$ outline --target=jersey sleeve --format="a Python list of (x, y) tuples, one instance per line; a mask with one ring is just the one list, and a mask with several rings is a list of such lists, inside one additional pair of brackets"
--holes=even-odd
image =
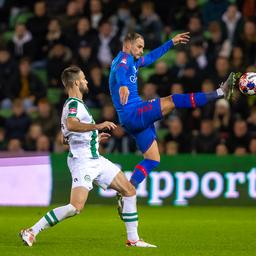
[(83, 116), (81, 115), (83, 115), (82, 108), (80, 105), (82, 105), (77, 101), (71, 101), (68, 106), (68, 113), (67, 118), (69, 117), (73, 117), (78, 119), (81, 120), (82, 120)]
[(76, 101), (71, 101), (68, 106), (68, 117), (77, 117), (78, 111), (78, 102)]
[(129, 69), (129, 59), (127, 58), (123, 58), (119, 64), (117, 65), (116, 70), (116, 76), (117, 84), (119, 87), (122, 86), (128, 86), (129, 84), (129, 82), (126, 74)]
[(168, 41), (159, 47), (155, 49), (149, 53), (144, 56), (140, 57), (138, 61), (138, 66), (141, 67), (148, 66), (150, 65), (166, 53), (169, 49), (173, 47), (174, 45), (172, 40), (170, 40)]

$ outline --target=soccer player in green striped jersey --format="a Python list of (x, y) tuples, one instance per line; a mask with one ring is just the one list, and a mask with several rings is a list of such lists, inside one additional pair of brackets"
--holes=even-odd
[(122, 203), (123, 203), (121, 216), (126, 226), (127, 238), (126, 246), (147, 247), (156, 247), (140, 239), (138, 233), (138, 216), (136, 202), (136, 190), (127, 179), (121, 170), (111, 162), (99, 154), (98, 147), (100, 140), (107, 139), (110, 135), (106, 133), (102, 133), (98, 136), (98, 131), (116, 129), (116, 124), (106, 121), (102, 123), (96, 124), (92, 116), (83, 101), (83, 95), (88, 93), (87, 81), (81, 69), (73, 66), (65, 69), (62, 73), (62, 81), (69, 97), (65, 103), (63, 108), (61, 122), (61, 127), (63, 135), (69, 146), (69, 153), (67, 161), (72, 177), (72, 186), (70, 200), (69, 204), (54, 209), (48, 212), (36, 223), (30, 228), (21, 230), (20, 235), (25, 245), (32, 246), (38, 233), (46, 229), (55, 225), (65, 219), (76, 215), (81, 212), (87, 199), (89, 192), (93, 187), (93, 183), (105, 189), (109, 187), (115, 190), (122, 195)]

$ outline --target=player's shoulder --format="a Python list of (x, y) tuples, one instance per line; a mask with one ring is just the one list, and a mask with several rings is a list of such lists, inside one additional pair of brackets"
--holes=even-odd
[(83, 101), (79, 99), (75, 98), (68, 98), (64, 104), (63, 108), (70, 108), (68, 109), (73, 108), (77, 108), (85, 105)]
[(120, 56), (120, 63), (127, 65), (129, 65), (132, 61), (133, 60), (132, 56), (126, 53), (122, 52)]

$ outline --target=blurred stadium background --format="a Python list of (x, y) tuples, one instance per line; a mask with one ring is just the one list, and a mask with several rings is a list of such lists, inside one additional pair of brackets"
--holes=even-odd
[[(216, 89), (221, 82), (226, 79), (230, 71), (241, 72), (249, 71), (256, 72), (256, 0), (178, 0), (167, 1), (113, 0), (57, 0), (53, 1), (11, 0), (0, 0), (0, 205), (9, 207), (0, 207), (0, 255), (44, 255), (40, 249), (29, 252), (22, 248), (15, 234), (24, 226), (32, 224), (46, 210), (41, 208), (15, 208), (19, 206), (46, 206), (68, 202), (71, 181), (65, 160), (68, 148), (62, 144), (60, 129), (60, 113), (66, 97), (60, 79), (61, 70), (72, 64), (80, 66), (85, 73), (89, 82), (90, 92), (85, 100), (97, 122), (104, 120), (117, 122), (117, 117), (109, 95), (108, 82), (109, 66), (114, 56), (121, 48), (121, 41), (128, 31), (137, 31), (145, 37), (145, 54), (181, 31), (190, 31), (191, 41), (188, 45), (172, 49), (151, 67), (141, 69), (139, 78), (140, 92), (145, 100), (177, 93), (202, 91), (206, 92)], [(141, 231), (163, 248), (158, 251), (143, 252), (141, 255), (255, 255), (255, 244), (252, 240), (253, 233), (255, 209), (246, 207), (255, 205), (256, 193), (256, 97), (247, 97), (238, 93), (236, 101), (230, 103), (223, 99), (201, 108), (190, 110), (176, 110), (160, 122), (156, 123), (162, 160), (160, 167), (138, 189), (139, 204), (158, 205), (162, 208), (142, 207)], [(49, 256), (49, 247), (53, 248), (52, 255), (81, 255), (92, 243), (95, 248), (88, 256), (102, 253), (99, 248), (105, 248), (104, 239), (105, 225), (111, 229), (113, 224), (117, 230), (117, 238), (112, 233), (113, 244), (108, 244), (106, 255), (115, 255), (115, 245), (121, 254), (134, 255), (135, 251), (127, 252), (120, 246), (120, 232), (123, 232), (113, 207), (96, 205), (115, 203), (113, 192), (95, 189), (89, 200), (89, 220), (97, 226), (89, 224), (85, 213), (76, 220), (69, 221), (47, 234), (41, 244)], [(132, 140), (119, 125), (109, 141), (101, 146), (101, 153), (120, 165), (128, 175), (141, 157)], [(81, 247), (77, 252), (72, 251), (77, 238)], [(169, 205), (193, 205), (186, 208), (174, 208)], [(97, 215), (106, 212), (104, 221)], [(65, 235), (64, 244), (56, 240), (61, 239)], [(88, 234), (86, 226), (90, 227)]]

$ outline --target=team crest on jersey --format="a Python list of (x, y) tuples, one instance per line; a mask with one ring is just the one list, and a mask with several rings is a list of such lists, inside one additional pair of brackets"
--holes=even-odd
[(89, 175), (85, 175), (84, 178), (86, 182), (90, 182), (91, 181), (91, 177)]
[(125, 58), (124, 58), (120, 61), (122, 62), (120, 63), (127, 64), (127, 59)]
[(70, 114), (76, 114), (77, 113), (77, 109), (75, 108), (70, 108), (69, 111)]

